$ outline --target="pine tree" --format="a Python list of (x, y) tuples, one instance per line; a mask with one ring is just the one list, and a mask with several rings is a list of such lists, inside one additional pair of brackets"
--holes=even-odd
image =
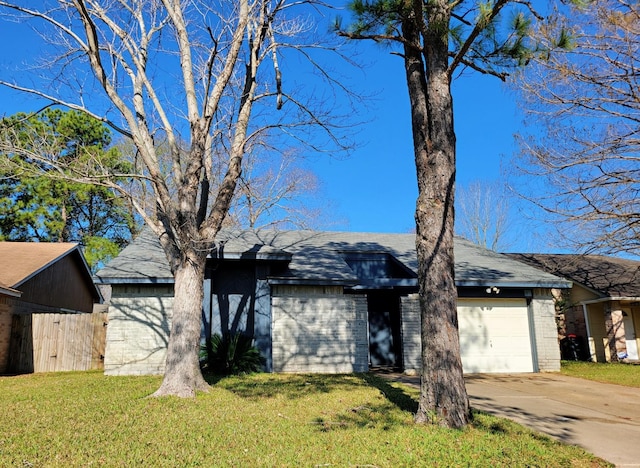
[[(336, 26), (339, 34), (355, 39), (367, 39), (390, 44), (403, 60), (411, 110), (414, 150), (419, 193), (415, 212), (422, 344), (421, 392), (416, 421), (420, 423), (431, 422), (458, 429), (468, 424), (470, 412), (461, 363), (456, 304), (457, 296), (454, 274), (453, 234), (456, 157), (453, 105), (450, 86), (452, 79), (465, 68), (506, 80), (508, 67), (524, 65), (537, 50), (527, 39), (532, 17), (538, 17), (528, 3), (505, 0), (483, 2), (438, 0), (354, 0), (349, 4), (355, 20), (349, 27), (343, 29), (339, 21)], [(508, 5), (513, 6), (509, 21), (502, 21), (502, 9)]]

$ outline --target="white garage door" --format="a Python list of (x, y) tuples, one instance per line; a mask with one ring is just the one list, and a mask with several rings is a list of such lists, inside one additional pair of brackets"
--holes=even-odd
[(458, 299), (458, 312), (461, 352), (464, 373), (503, 373), (534, 372), (530, 331), (526, 299), (494, 299), (490, 300), (464, 299)]

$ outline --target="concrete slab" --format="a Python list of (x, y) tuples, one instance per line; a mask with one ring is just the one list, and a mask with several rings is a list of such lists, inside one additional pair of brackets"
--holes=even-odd
[[(466, 375), (465, 379), (471, 407), (502, 417), (511, 419), (532, 429), (549, 435), (563, 442), (580, 446), (597, 456), (621, 467), (640, 467), (640, 389), (601, 383), (555, 374), (500, 374)], [(420, 382), (417, 378), (396, 375), (395, 379), (415, 386)]]
[(547, 434), (566, 443), (578, 445), (597, 456), (613, 463), (617, 466), (640, 467), (640, 389), (600, 383), (554, 374), (515, 374), (511, 375), (473, 375), (465, 378), (472, 407), (503, 417), (508, 418), (533, 429)]

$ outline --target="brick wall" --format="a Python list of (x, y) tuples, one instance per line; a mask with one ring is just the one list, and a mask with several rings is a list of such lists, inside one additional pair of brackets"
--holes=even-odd
[(334, 294), (311, 294), (307, 290), (305, 295), (296, 295), (296, 289), (291, 289), (289, 295), (272, 296), (272, 344), (273, 370), (277, 372), (308, 372), (333, 373), (366, 372), (368, 368), (367, 306), (366, 296)]
[(560, 352), (559, 348), (557, 326), (555, 316), (555, 301), (550, 289), (535, 289), (533, 293), (533, 298), (529, 305), (529, 314), (532, 321), (532, 338), (534, 341), (534, 370), (537, 363), (537, 370), (541, 372), (551, 372), (560, 370)]
[(107, 332), (104, 368), (107, 375), (133, 375), (162, 374), (164, 371), (173, 300), (173, 292), (171, 286), (114, 286), (109, 311), (109, 321)]

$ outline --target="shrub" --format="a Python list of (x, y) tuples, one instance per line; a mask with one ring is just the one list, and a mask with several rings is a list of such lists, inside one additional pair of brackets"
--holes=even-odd
[(257, 349), (253, 344), (253, 339), (250, 337), (241, 333), (227, 333), (222, 336), (217, 334), (206, 340), (205, 344), (201, 347), (201, 356), (205, 358), (205, 369), (214, 373), (231, 374), (247, 374), (261, 371), (265, 361)]

